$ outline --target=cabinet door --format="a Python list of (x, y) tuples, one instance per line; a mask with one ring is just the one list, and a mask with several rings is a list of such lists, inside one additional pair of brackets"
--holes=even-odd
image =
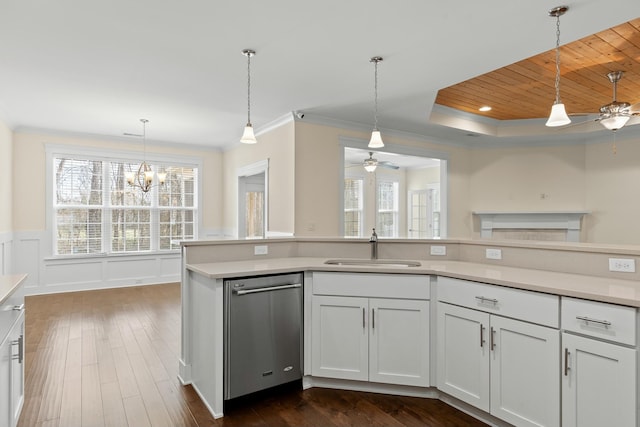
[(24, 400), (24, 314), (20, 319), (13, 329), (10, 336), (11, 352), (11, 404), (11, 421), (10, 426), (16, 426), (20, 415)]
[(562, 422), (563, 427), (597, 427), (606, 426), (627, 427), (636, 426), (637, 397), (636, 386), (636, 350), (579, 336), (563, 333), (563, 360), (562, 391), (563, 395)]
[(369, 381), (374, 382), (427, 387), (429, 383), (429, 302), (417, 300), (383, 299), (369, 299), (370, 318), (369, 333), (370, 362), (369, 375)]
[(4, 342), (0, 343), (0, 426), (10, 426), (12, 417), (11, 410), (11, 362), (12, 348), (9, 335)]
[(517, 426), (539, 426), (556, 427), (560, 425), (560, 388), (559, 384), (560, 370), (560, 334), (558, 330), (497, 316), (492, 316), (488, 340), (492, 349), (490, 359), (491, 383), (491, 414)]
[(312, 301), (312, 376), (346, 379), (368, 381), (368, 299), (352, 297), (313, 296)]
[(446, 393), (483, 410), (489, 413), (489, 344), (488, 340), (489, 326), (489, 314), (439, 302), (438, 307), (438, 331), (437, 366), (438, 376), (437, 381), (438, 389)]

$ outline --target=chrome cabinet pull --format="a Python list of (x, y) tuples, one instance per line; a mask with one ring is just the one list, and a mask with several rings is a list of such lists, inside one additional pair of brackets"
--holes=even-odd
[(372, 329), (375, 329), (375, 310), (376, 309), (372, 308)]
[(568, 361), (570, 353), (568, 349), (569, 348), (565, 348), (564, 359), (564, 375), (567, 376), (568, 376), (569, 367), (568, 365)]
[(17, 345), (18, 347), (18, 354), (12, 355), (11, 358), (13, 360), (18, 360), (18, 363), (22, 364), (24, 356), (24, 347), (23, 343), (24, 343), (23, 335), (19, 335), (21, 336), (16, 340), (11, 341), (11, 345)]
[(499, 302), (497, 301), (499, 300), (491, 298), (487, 298), (483, 296), (475, 296), (476, 299), (479, 300), (480, 303), (487, 303), (487, 302), (491, 303), (495, 305)]
[(481, 349), (483, 347), (485, 342), (484, 337), (484, 332), (485, 326), (484, 328), (483, 324), (480, 324), (480, 345)]
[(606, 320), (600, 320), (591, 318), (584, 316), (576, 316), (576, 319), (579, 320), (583, 321), (587, 323), (594, 323), (602, 325), (606, 328), (607, 328), (612, 325), (612, 323)]
[(299, 284), (291, 284), (287, 285), (284, 285), (268, 287), (251, 289), (247, 290), (234, 290), (233, 292), (237, 295), (245, 295), (254, 293), (265, 292), (280, 290), (295, 288), (299, 288), (303, 285)]
[(492, 326), (490, 329), (490, 349), (493, 351), (495, 348), (495, 330)]
[(24, 308), (24, 304), (25, 306), (24, 302), (23, 304), (13, 306), (12, 309), (12, 310), (17, 311), (22, 311)]

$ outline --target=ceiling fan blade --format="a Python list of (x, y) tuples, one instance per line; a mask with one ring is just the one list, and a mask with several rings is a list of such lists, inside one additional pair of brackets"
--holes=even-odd
[(394, 169), (395, 170), (399, 169), (399, 166), (387, 161), (380, 161), (379, 163), (378, 161), (378, 166), (390, 169)]
[(629, 113), (635, 115), (640, 114), (640, 103), (638, 103), (631, 105), (628, 109)]

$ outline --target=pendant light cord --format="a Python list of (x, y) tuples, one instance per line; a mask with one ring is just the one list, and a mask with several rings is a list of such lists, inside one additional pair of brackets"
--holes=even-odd
[(250, 115), (250, 96), (251, 92), (250, 88), (251, 86), (250, 67), (250, 59), (252, 55), (253, 54), (249, 52), (247, 55), (247, 82), (248, 93), (247, 97), (248, 119), (248, 123), (246, 124), (250, 125), (251, 124)]
[(560, 13), (555, 17), (557, 18), (556, 27), (556, 71), (555, 86), (556, 96), (555, 103), (558, 104), (560, 103), (560, 95), (559, 97), (560, 89), (560, 49), (559, 51), (560, 43)]
[(374, 60), (374, 116), (374, 128), (377, 132), (378, 128), (378, 73), (378, 60)]

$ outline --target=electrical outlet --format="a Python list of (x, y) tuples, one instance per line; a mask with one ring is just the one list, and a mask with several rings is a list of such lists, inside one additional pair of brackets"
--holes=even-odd
[(257, 245), (255, 246), (254, 247), (254, 255), (264, 255), (268, 254), (268, 246), (266, 245)]
[(502, 253), (501, 249), (490, 248), (486, 248), (486, 258), (489, 259), (499, 260), (502, 259)]
[(431, 245), (433, 246), (430, 246), (430, 255), (435, 255), (442, 256), (446, 255), (446, 246), (435, 245)]
[(626, 272), (635, 273), (635, 260), (633, 259), (613, 258), (609, 258), (609, 271), (616, 272)]

